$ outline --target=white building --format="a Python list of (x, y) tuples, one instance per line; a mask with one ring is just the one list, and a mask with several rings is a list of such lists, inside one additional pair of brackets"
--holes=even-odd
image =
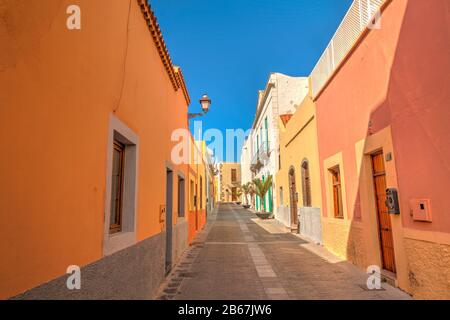
[[(281, 114), (293, 114), (299, 104), (307, 94), (309, 90), (309, 80), (305, 77), (292, 77), (278, 73), (272, 73), (264, 90), (259, 91), (256, 112), (252, 128), (252, 132), (243, 147), (241, 161), (245, 160), (246, 164), (242, 163), (242, 176), (248, 177), (257, 178), (263, 180), (272, 175), (274, 185), (275, 183), (275, 175), (279, 167), (279, 136), (278, 119)], [(273, 185), (266, 196), (265, 203), (257, 196), (255, 200), (255, 206), (256, 210), (263, 210), (275, 213), (275, 218), (278, 218), (273, 205), (276, 199), (276, 186)]]
[[(252, 136), (250, 135), (249, 135), (243, 145), (241, 155), (240, 161), (241, 165), (241, 177), (242, 185), (243, 185), (249, 182), (252, 182), (253, 178), (253, 174), (250, 170), (250, 168), (253, 152), (252, 146), (253, 144)], [(246, 205), (248, 200), (250, 203), (250, 195), (246, 201), (245, 197), (247, 197), (243, 193), (242, 198), (242, 202)]]

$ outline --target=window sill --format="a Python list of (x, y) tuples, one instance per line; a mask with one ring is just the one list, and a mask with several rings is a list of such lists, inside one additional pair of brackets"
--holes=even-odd
[(105, 239), (103, 250), (104, 256), (107, 256), (127, 248), (135, 244), (136, 244), (136, 236), (135, 232), (118, 232), (120, 233), (109, 234)]

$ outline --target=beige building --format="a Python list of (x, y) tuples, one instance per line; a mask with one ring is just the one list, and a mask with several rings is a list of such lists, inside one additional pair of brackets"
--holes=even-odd
[(219, 179), (220, 183), (219, 187), (220, 201), (223, 202), (234, 202), (239, 201), (238, 191), (241, 185), (241, 167), (240, 163), (233, 163), (229, 162), (227, 163), (221, 163), (219, 167)]

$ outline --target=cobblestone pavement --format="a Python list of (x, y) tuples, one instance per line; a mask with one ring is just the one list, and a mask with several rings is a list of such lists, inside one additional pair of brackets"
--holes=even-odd
[(192, 246), (187, 250), (162, 287), (158, 299), (204, 300), (217, 299), (229, 300), (290, 299), (309, 299), (410, 299), (409, 295), (383, 282), (381, 290), (369, 291), (366, 286), (367, 275), (362, 271), (351, 264), (341, 260), (330, 254), (322, 247), (310, 243), (295, 235), (283, 232), (273, 220), (265, 222), (257, 219), (253, 213), (233, 204), (221, 204), (216, 215), (212, 215), (205, 229), (199, 233)]

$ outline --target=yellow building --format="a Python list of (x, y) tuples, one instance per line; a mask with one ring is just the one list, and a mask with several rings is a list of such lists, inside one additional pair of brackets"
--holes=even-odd
[(221, 201), (220, 194), (220, 181), (219, 174), (218, 174), (214, 176), (214, 199), (216, 203), (220, 202)]
[(318, 146), (315, 111), (315, 105), (308, 93), (294, 114), (281, 115), (279, 119), (280, 137), (280, 163), (279, 170), (275, 176), (278, 195), (277, 200), (277, 217), (288, 229), (297, 230), (300, 216), (300, 232), (321, 243), (321, 224), (320, 209), (322, 200), (321, 195)]
[(241, 184), (241, 167), (240, 163), (226, 162), (228, 163), (221, 163), (219, 167), (219, 172), (220, 190), (219, 190), (221, 202), (236, 202), (241, 198), (237, 195), (240, 188)]
[(205, 141), (194, 141), (191, 136), (190, 145), (190, 153), (188, 181), (188, 188), (189, 192), (188, 201), (188, 220), (189, 224), (188, 239), (189, 243), (192, 243), (198, 231), (202, 229), (206, 223), (208, 214), (214, 209), (214, 174), (212, 166), (212, 159), (207, 147)]

